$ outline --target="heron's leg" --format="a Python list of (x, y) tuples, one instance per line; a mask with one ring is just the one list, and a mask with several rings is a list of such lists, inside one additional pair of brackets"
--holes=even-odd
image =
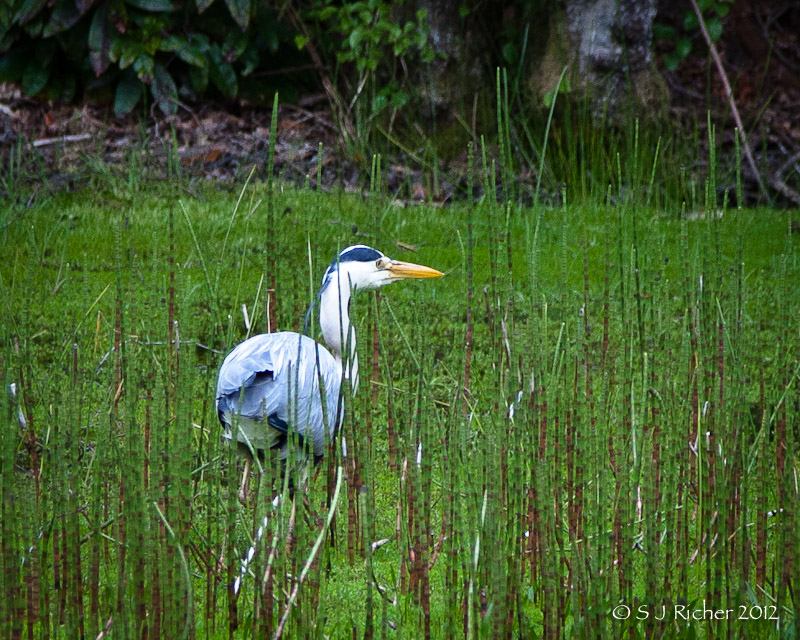
[(245, 457), (244, 468), (238, 494), (239, 501), (243, 506), (247, 506), (248, 500), (250, 496), (249, 486), (250, 464), (250, 456)]

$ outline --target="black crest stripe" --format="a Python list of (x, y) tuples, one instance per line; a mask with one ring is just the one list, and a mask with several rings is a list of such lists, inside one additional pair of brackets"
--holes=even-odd
[(336, 264), (337, 260), (341, 263), (344, 262), (356, 261), (361, 262), (368, 262), (375, 261), (383, 257), (383, 254), (374, 249), (363, 246), (357, 246), (344, 250), (332, 264)]

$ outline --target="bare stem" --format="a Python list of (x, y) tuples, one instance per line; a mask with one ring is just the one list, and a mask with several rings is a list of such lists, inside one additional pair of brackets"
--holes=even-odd
[(703, 17), (696, 0), (690, 0), (693, 9), (698, 19), (699, 27), (708, 47), (715, 64), (723, 85), (731, 110), (735, 124), (739, 129), (742, 143), (746, 159), (757, 181), (761, 194), (769, 200), (765, 187), (752, 155), (741, 118), (733, 96), (732, 90), (716, 47), (712, 41), (705, 24)]
[(343, 474), (341, 466), (338, 466), (336, 474), (336, 483), (333, 498), (330, 505), (325, 524), (321, 530), (298, 578), (294, 585), (278, 626), (273, 636), (273, 640), (279, 640), (282, 636), (286, 624), (292, 608), (297, 598), (300, 587), (307, 577), (316, 556), (323, 542), (332, 521), (339, 498)]

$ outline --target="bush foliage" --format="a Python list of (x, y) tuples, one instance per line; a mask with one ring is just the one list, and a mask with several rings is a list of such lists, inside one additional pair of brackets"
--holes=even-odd
[[(400, 27), (391, 18), (394, 4), (374, 0), (341, 5), (321, 0), (298, 9), (290, 2), (277, 8), (261, 0), (93, 0), (6, 0), (0, 7), (0, 81), (20, 82), (25, 95), (40, 95), (53, 100), (69, 101), (84, 91), (112, 94), (116, 114), (129, 113), (143, 98), (152, 100), (165, 114), (174, 113), (181, 101), (189, 101), (212, 92), (229, 99), (239, 95), (241, 86), (257, 69), (278, 72), (310, 63), (303, 49), (309, 45), (309, 34), (322, 40), (320, 49), (329, 55), (333, 64), (350, 64), (361, 71), (361, 51), (367, 42), (372, 43), (366, 62), (373, 70), (379, 63), (377, 50), (382, 47), (395, 56), (416, 48), (431, 55), (425, 41), (427, 31), (419, 26), (425, 15)], [(312, 21), (313, 31), (297, 28), (303, 21)]]
[(248, 76), (268, 57), (277, 53), (282, 43), (292, 40), (292, 33), (279, 19), (274, 9), (253, 0), (195, 0), (191, 2), (174, 2), (166, 0), (59, 0), (54, 3), (43, 0), (14, 0), (0, 11), (0, 80), (21, 81), (23, 91), (29, 95), (42, 94), (49, 98), (70, 101), (80, 89), (94, 90), (108, 87), (114, 90), (114, 109), (119, 114), (129, 112), (141, 99), (146, 88), (164, 113), (174, 113), (180, 99), (191, 99), (213, 88), (225, 97), (237, 96), (239, 79)]

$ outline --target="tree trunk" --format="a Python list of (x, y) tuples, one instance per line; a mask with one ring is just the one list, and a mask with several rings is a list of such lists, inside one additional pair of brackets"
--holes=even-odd
[(562, 85), (561, 90), (575, 91), (578, 97), (587, 97), (595, 114), (607, 113), (614, 121), (630, 106), (639, 111), (647, 108), (648, 115), (663, 113), (668, 105), (668, 93), (651, 55), (652, 27), (656, 12), (656, 0), (563, 0), (563, 9), (552, 12), (547, 44), (544, 55), (535, 67), (530, 86), (538, 96), (543, 96), (554, 89), (564, 67), (567, 66), (568, 87)]
[(465, 101), (469, 101), (470, 109), (474, 93), (484, 87), (485, 63), (480, 55), (480, 35), (466, 25), (459, 11), (463, 3), (458, 0), (418, 0), (415, 4), (417, 9), (426, 9), (430, 41), (438, 56), (429, 67), (431, 76), (422, 79), (421, 89), (436, 110), (464, 112)]

